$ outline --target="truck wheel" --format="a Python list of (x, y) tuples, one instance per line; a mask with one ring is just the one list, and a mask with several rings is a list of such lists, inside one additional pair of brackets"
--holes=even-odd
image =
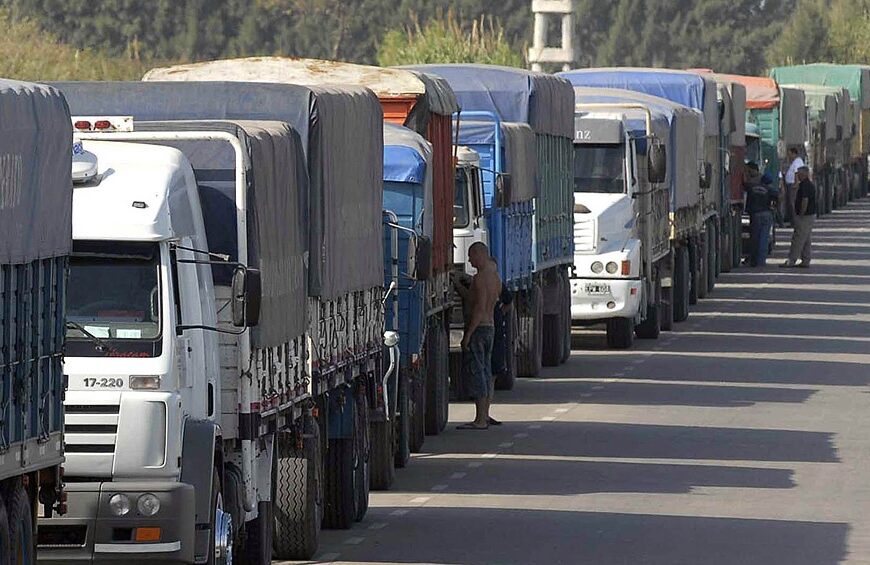
[(706, 268), (706, 286), (704, 296), (708, 296), (714, 289), (717, 275), (718, 255), (718, 245), (716, 242), (716, 229), (710, 222), (707, 227), (707, 238), (708, 244), (706, 248), (707, 253), (706, 256), (707, 263)]
[(356, 471), (354, 467), (355, 451), (355, 437), (350, 438), (339, 438), (329, 439), (324, 470), (324, 506), (323, 527), (331, 529), (349, 529), (355, 521), (357, 504), (356, 497), (357, 492), (355, 487)]
[(697, 286), (696, 291), (697, 297), (696, 301), (706, 297), (708, 293), (708, 282), (712, 274), (709, 269), (710, 264), (711, 242), (709, 238), (709, 224), (705, 222), (702, 242), (697, 249), (696, 262), (696, 266), (698, 270)]
[(413, 379), (409, 381), (409, 391), (411, 395), (411, 411), (409, 444), (411, 453), (420, 452), (425, 440), (426, 408), (426, 377), (425, 372), (418, 369), (413, 374)]
[(673, 329), (674, 318), (673, 303), (673, 287), (662, 287), (662, 298), (660, 310), (660, 327), (662, 331), (672, 331)]
[(398, 383), (399, 382), (397, 397), (397, 410), (395, 426), (396, 434), (396, 447), (394, 457), (395, 468), (404, 468), (407, 464), (410, 458), (411, 410), (409, 392), (409, 382), (407, 373), (400, 371)]
[(285, 432), (276, 434), (276, 448), (273, 487), (274, 491), (273, 502), (273, 546), (276, 558), (291, 560), (310, 560), (318, 549), (320, 528), (324, 513), (323, 485), (322, 444), (319, 425), (315, 418), (306, 415), (303, 425), (304, 441), (301, 449), (297, 449), (293, 434)]
[(726, 273), (731, 271), (733, 267), (733, 222), (732, 215), (729, 214), (722, 223), (720, 254), (721, 260), (720, 271)]
[(519, 317), (519, 338), (520, 350), (517, 374), (522, 377), (539, 377), (542, 363), (541, 355), (542, 351), (542, 334), (543, 318), (542, 313), (543, 309), (541, 289), (536, 283), (530, 291), (528, 298), (528, 315)]
[(30, 565), (35, 563), (35, 550), (33, 530), (33, 522), (29, 497), (24, 487), (19, 484), (14, 489), (7, 500), (7, 513), (10, 548), (9, 557), (12, 565)]
[(506, 323), (505, 353), (504, 372), (495, 376), (494, 388), (497, 390), (503, 390), (508, 391), (514, 388), (517, 375), (517, 359), (514, 346), (518, 332), (517, 308), (512, 306), (509, 311)]
[(552, 294), (556, 299), (556, 314), (543, 314), (542, 337), (542, 365), (549, 367), (558, 366), (561, 362), (563, 356), (564, 338), (564, 315), (562, 290), (563, 282), (560, 274), (555, 285), (558, 286)]
[(634, 331), (634, 318), (612, 318), (607, 320), (606, 328), (607, 334), (607, 344), (609, 348), (616, 349), (628, 349), (633, 345)]
[(561, 363), (565, 363), (570, 358), (572, 350), (572, 326), (571, 303), (571, 289), (570, 280), (567, 272), (562, 272), (563, 284), (563, 310), (565, 314), (563, 320), (564, 322), (563, 337), (564, 342)]
[(657, 279), (653, 291), (654, 295), (652, 304), (647, 304), (645, 321), (635, 327), (635, 332), (637, 337), (643, 339), (656, 339), (660, 336), (661, 325), (662, 293), (661, 282)]
[(691, 265), (689, 251), (686, 247), (681, 247), (676, 249), (674, 266), (672, 294), (672, 301), (671, 303), (674, 322), (681, 322), (686, 320), (689, 315), (690, 292), (691, 280)]
[(362, 521), (368, 509), (370, 486), (370, 450), (371, 446), (369, 433), (370, 427), (369, 408), (367, 392), (363, 384), (358, 391), (356, 396), (354, 438), (355, 445), (354, 454), (355, 521)]
[(228, 565), (232, 563), (234, 534), (232, 530), (232, 516), (225, 509), (221, 487), (221, 481), (216, 467), (213, 471), (211, 501), (211, 533), (209, 543), (208, 565)]
[(426, 435), (437, 435), (446, 427), (448, 416), (449, 398), (448, 367), (449, 344), (443, 324), (439, 321), (431, 325), (427, 334), (426, 367)]
[[(721, 254), (723, 234), (721, 230), (719, 220), (711, 221), (710, 228), (714, 244), (712, 248), (713, 254), (713, 267), (711, 271), (715, 275), (712, 277), (713, 285), (717, 281), (722, 272), (721, 265), (722, 252)], [(713, 286), (710, 287), (710, 293), (713, 290)]]
[(258, 507), (258, 517), (245, 525), (245, 537), (243, 545), (240, 550), (240, 562), (255, 565), (270, 565), (273, 551), (273, 519), (272, 502), (259, 502)]
[(701, 261), (702, 247), (700, 242), (689, 243), (688, 249), (690, 269), (689, 300), (689, 305), (696, 305), (700, 297), (700, 291), (701, 287), (707, 288), (704, 279), (704, 267)]
[(736, 213), (733, 219), (732, 231), (733, 235), (732, 246), (732, 267), (736, 269), (740, 265), (742, 256), (742, 218), (740, 213)]
[(10, 539), (10, 526), (5, 504), (1, 495), (0, 497), (0, 565), (10, 565), (11, 546)]

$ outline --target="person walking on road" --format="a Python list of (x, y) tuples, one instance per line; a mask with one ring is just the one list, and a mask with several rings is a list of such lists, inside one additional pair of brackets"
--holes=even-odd
[(494, 382), (492, 370), (492, 353), (495, 330), (494, 323), (494, 311), (502, 291), (502, 285), (495, 262), (490, 255), (487, 246), (480, 242), (476, 242), (469, 249), (469, 261), (477, 271), (467, 289), (458, 290), (467, 306), (466, 326), (462, 342), (463, 376), (466, 380), (466, 389), (476, 406), (476, 416), (473, 422), (461, 425), (457, 428), (478, 430), (487, 429), (493, 421), (489, 415), (494, 389)]
[[(793, 267), (809, 268), (811, 261), (811, 234), (816, 216), (816, 187), (809, 179), (809, 167), (803, 166), (798, 169), (797, 175), (798, 185), (795, 196), (794, 211), (794, 231), (792, 237), (789, 256), (786, 262), (781, 265), (786, 268)], [(800, 257), (800, 263), (797, 262)]]
[(753, 163), (747, 164), (748, 178), (744, 186), (746, 194), (746, 209), (750, 216), (750, 229), (751, 233), (749, 258), (749, 263), (751, 267), (765, 266), (767, 257), (771, 230), (774, 223), (774, 211), (778, 203), (779, 191), (772, 185), (773, 179), (769, 173), (759, 176), (758, 164)]

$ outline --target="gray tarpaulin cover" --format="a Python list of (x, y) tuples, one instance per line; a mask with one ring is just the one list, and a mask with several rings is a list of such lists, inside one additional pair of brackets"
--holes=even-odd
[(287, 122), (299, 133), (305, 151), (309, 181), (309, 294), (329, 300), (349, 292), (383, 284), (382, 263), (382, 207), (383, 139), (381, 106), (372, 91), (357, 87), (307, 87), (285, 84), (225, 82), (65, 82), (55, 84), (66, 96), (74, 115), (130, 115), (139, 120), (217, 119), (230, 120), (274, 120)]
[(404, 67), (443, 77), (450, 84), (463, 111), (492, 111), (503, 121), (528, 123), (536, 133), (550, 134), (573, 139), (573, 92), (570, 84), (564, 79), (548, 74), (533, 72), (515, 68), (470, 64), (435, 64)]
[(0, 79), (0, 264), (16, 264), (70, 254), (72, 241), (72, 185), (71, 181), (72, 127), (66, 102), (56, 89), (46, 86)]
[(511, 177), (511, 202), (524, 202), (537, 197), (539, 192), (538, 181), (538, 168), (536, 138), (535, 134), (527, 124), (521, 123), (502, 123), (501, 127), (505, 143), (506, 171)]
[(806, 105), (804, 92), (802, 90), (789, 88), (781, 88), (781, 137), (787, 146), (798, 145), (803, 144), (806, 138)]
[(729, 141), (729, 145), (735, 147), (741, 147), (745, 146), (746, 99), (746, 87), (742, 84), (734, 82), (728, 84), (732, 107), (731, 113), (733, 122), (733, 126)]
[[(260, 323), (253, 331), (254, 344), (259, 347), (277, 346), (302, 334), (306, 327), (306, 286), (305, 257), (307, 253), (306, 217), (308, 184), (301, 141), (297, 133), (286, 123), (264, 121), (258, 122), (175, 121), (171, 122), (136, 122), (136, 131), (219, 131), (231, 133), (240, 139), (248, 161), (247, 221), (248, 229), (248, 264), (262, 271), (262, 302)], [(198, 183), (210, 252), (227, 254), (237, 261), (236, 203), (235, 198), (235, 152), (228, 143), (219, 141), (163, 142), (159, 145), (173, 146), (181, 150), (191, 163)], [(218, 267), (214, 269), (216, 284), (229, 284), (233, 269)]]

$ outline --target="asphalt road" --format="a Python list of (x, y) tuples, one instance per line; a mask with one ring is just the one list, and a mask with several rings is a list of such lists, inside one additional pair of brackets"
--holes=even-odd
[(630, 352), (607, 352), (602, 332), (577, 333), (571, 361), (535, 380), (521, 380), (513, 391), (498, 394), (494, 415), (506, 424), (486, 431), (456, 431), (455, 423), (471, 419), (471, 405), (451, 404), (451, 424), (445, 434), (427, 439), (424, 454), (417, 455), (389, 493), (373, 493), (368, 517), (349, 531), (324, 531), (318, 563), (424, 563), (470, 565), (591, 564), (739, 564), (744, 565), (870, 563), (870, 290), (870, 201), (862, 201), (819, 221), (814, 232), (816, 257), (810, 270), (780, 270), (788, 234), (783, 233), (773, 263), (762, 270), (742, 269), (723, 275), (713, 295), (693, 308), (690, 320), (655, 341), (641, 341)]

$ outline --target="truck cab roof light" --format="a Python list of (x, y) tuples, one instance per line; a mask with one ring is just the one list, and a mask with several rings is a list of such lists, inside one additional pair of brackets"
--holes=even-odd
[(91, 122), (86, 120), (78, 120), (74, 122), (74, 129), (82, 131), (90, 131), (92, 127)]
[(130, 132), (134, 131), (132, 116), (77, 116), (72, 118), (74, 129), (81, 132)]

